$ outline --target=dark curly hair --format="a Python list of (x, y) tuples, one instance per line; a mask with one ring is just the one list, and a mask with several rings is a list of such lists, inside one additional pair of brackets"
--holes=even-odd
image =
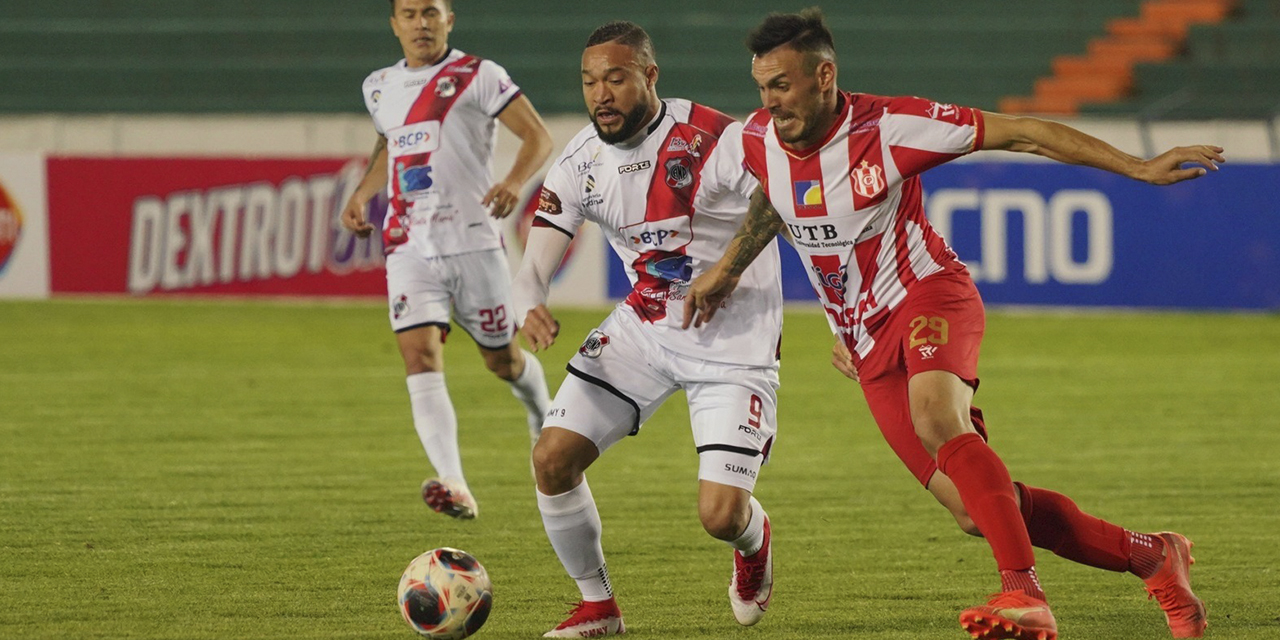
[(637, 60), (645, 67), (656, 62), (653, 45), (650, 37), (644, 29), (635, 23), (627, 21), (613, 21), (599, 27), (587, 38), (586, 47), (613, 42), (629, 47), (635, 52)]
[(835, 61), (836, 57), (832, 33), (825, 23), (824, 17), (820, 8), (812, 7), (795, 14), (770, 14), (761, 24), (751, 31), (746, 40), (746, 46), (756, 56), (762, 55), (782, 46), (788, 46), (806, 56), (812, 69), (822, 60)]

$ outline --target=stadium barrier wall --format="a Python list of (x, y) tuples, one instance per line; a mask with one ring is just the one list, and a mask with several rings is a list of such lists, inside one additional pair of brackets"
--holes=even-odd
[[(366, 119), (325, 119), (325, 127), (302, 121), (260, 140), (244, 133), (279, 128), (288, 118), (219, 118), (215, 132), (241, 132), (235, 144), (219, 133), (213, 146), (200, 147), (202, 137), (173, 117), (157, 120), (173, 136), (143, 137), (146, 121), (104, 116), (93, 120), (124, 127), (123, 137), (91, 136), (91, 153), (50, 158), (47, 197), (38, 155), (24, 155), (22, 173), (5, 164), (0, 180), (21, 204), (23, 264), (39, 265), (42, 250), (51, 266), (0, 269), (0, 297), (74, 293), (253, 295), (384, 295), (379, 249), (346, 236), (334, 219), (371, 142)], [(1280, 165), (1239, 163), (1237, 157), (1268, 156), (1267, 142), (1245, 123), (1223, 122), (1161, 130), (1160, 146), (1204, 141), (1224, 144), (1232, 161), (1222, 172), (1188, 184), (1159, 189), (1090, 170), (1026, 161), (1026, 154), (983, 153), (933, 170), (925, 178), (929, 213), (971, 266), (989, 303), (1004, 304), (1279, 309), (1276, 214)], [(593, 224), (585, 226), (551, 293), (557, 304), (600, 304), (623, 295), (623, 271)], [(1072, 122), (1133, 152), (1141, 142), (1131, 122)], [(789, 300), (814, 301), (797, 258), (786, 255), (783, 288)], [(525, 218), (512, 217), (506, 231), (510, 262), (516, 268), (536, 185), (525, 192)], [(559, 116), (547, 119), (557, 145), (563, 145), (586, 123), (582, 117)], [(494, 174), (500, 176), (515, 155), (514, 141), (501, 127)], [(226, 214), (207, 207), (238, 205), (234, 233), (221, 226)], [(299, 154), (291, 159), (262, 155), (274, 147)], [(156, 149), (194, 148), (193, 152), (154, 157)], [(336, 147), (348, 151), (318, 156), (305, 150)], [(51, 238), (42, 240), (46, 196)], [(28, 133), (31, 146), (49, 143), (38, 133)], [(75, 138), (62, 135), (55, 142), (66, 150)], [(346, 141), (323, 146), (318, 140), (341, 137)], [(15, 266), (18, 250), (6, 262)]]
[[(47, 288), (58, 294), (82, 294), (282, 296), (385, 296), (385, 274), (380, 233), (360, 240), (342, 228), (337, 216), (365, 173), (363, 159), (126, 158), (53, 157), (47, 160), (50, 230)], [(575, 304), (599, 304), (605, 302), (603, 241), (593, 228), (575, 242), (553, 287), (555, 299)], [(529, 187), (519, 214), (511, 216), (505, 230), (507, 246), (521, 247), (536, 203), (537, 185)], [(380, 226), (387, 202), (380, 198), (370, 204), (368, 214), (375, 226)], [(518, 266), (518, 250), (511, 261)]]
[(0, 298), (42, 298), (49, 296), (50, 286), (48, 227), (44, 158), (36, 154), (0, 154)]

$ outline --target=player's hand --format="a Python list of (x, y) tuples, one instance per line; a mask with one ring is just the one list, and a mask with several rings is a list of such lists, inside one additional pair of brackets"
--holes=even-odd
[(482, 205), (490, 208), (490, 215), (495, 218), (500, 219), (504, 218), (514, 211), (519, 199), (518, 192), (518, 185), (512, 185), (504, 181), (494, 184), (482, 200)]
[(837, 339), (833, 347), (832, 358), (832, 364), (838, 371), (855, 382), (860, 382), (860, 380), (850, 352), (842, 340)]
[(534, 353), (553, 345), (559, 332), (560, 326), (545, 305), (539, 305), (529, 311), (519, 330)]
[(739, 277), (731, 276), (718, 263), (694, 279), (688, 287), (685, 300), (682, 328), (687, 329), (691, 326), (698, 328), (710, 321), (738, 284)]
[(366, 219), (365, 212), (368, 200), (361, 198), (358, 194), (354, 194), (347, 203), (341, 215), (341, 221), (344, 228), (361, 238), (366, 238), (374, 231), (374, 227)]
[[(1135, 177), (1150, 184), (1167, 185), (1203, 176), (1209, 172), (1218, 170), (1217, 163), (1222, 163), (1226, 161), (1221, 147), (1205, 145), (1186, 147), (1176, 147), (1154, 158), (1143, 162)], [(1185, 168), (1181, 168), (1185, 164), (1198, 165)]]

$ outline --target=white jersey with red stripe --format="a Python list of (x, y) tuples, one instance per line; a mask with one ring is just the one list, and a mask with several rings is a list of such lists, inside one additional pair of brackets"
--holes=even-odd
[(744, 127), (746, 166), (765, 187), (769, 200), (786, 223), (833, 329), (856, 355), (864, 358), (874, 346), (873, 332), (906, 297), (908, 290), (919, 280), (945, 273), (967, 274), (966, 269), (942, 237), (935, 232), (925, 216), (918, 173), (981, 148), (984, 122), (980, 111), (913, 97), (886, 97), (842, 92), (840, 116), (825, 138), (808, 149), (796, 150), (782, 145), (767, 109), (755, 111)]
[(385, 251), (389, 252), (410, 248), (427, 257), (450, 255), (502, 247), (499, 223), (491, 218), (480, 202), (492, 186), (491, 163), (497, 133), (494, 120), (521, 92), (501, 66), (452, 48), (438, 64), (410, 69), (403, 60), (393, 66), (373, 72), (363, 84), (364, 101), (377, 129), (387, 140), (389, 208), (383, 226)]
[(572, 236), (586, 220), (597, 223), (624, 265), (633, 288), (619, 307), (620, 312), (634, 313), (646, 333), (669, 350), (708, 361), (767, 367), (777, 362), (782, 316), (782, 303), (777, 246), (771, 243), (748, 270), (714, 322), (695, 330), (682, 330), (684, 297), (690, 280), (717, 261), (739, 228), (757, 181), (742, 168), (742, 124), (715, 110), (681, 99), (664, 100), (659, 114), (644, 128), (642, 139), (614, 145), (604, 143), (590, 124), (569, 143), (546, 177), (534, 225), (554, 228)]

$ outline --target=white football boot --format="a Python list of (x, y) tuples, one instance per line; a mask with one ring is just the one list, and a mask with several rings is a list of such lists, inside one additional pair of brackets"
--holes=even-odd
[(424, 502), (435, 511), (459, 519), (474, 519), (478, 514), (478, 506), (465, 483), (459, 480), (451, 478), (431, 478), (424, 481), (421, 491)]

